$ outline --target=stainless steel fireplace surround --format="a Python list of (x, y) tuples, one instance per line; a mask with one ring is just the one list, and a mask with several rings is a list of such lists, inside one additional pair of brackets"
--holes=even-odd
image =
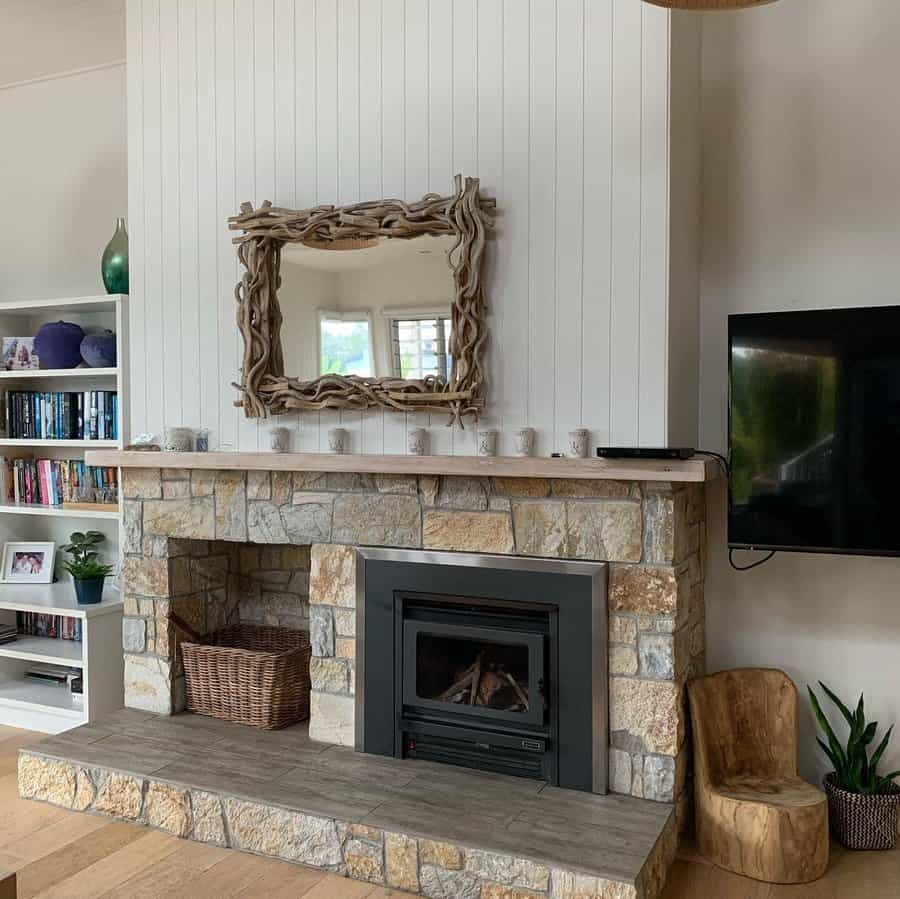
[[(481, 554), (373, 548), (357, 548), (357, 619), (355, 745), (358, 751), (397, 757), (412, 757), (541, 779), (559, 786), (597, 793), (608, 791), (607, 564)], [(488, 670), (496, 693), (485, 687)]]

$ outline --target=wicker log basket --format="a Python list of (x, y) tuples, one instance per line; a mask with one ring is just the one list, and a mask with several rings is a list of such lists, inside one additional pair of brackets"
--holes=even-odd
[(892, 784), (888, 793), (877, 795), (865, 795), (849, 792), (837, 786), (834, 773), (825, 776), (824, 785), (828, 799), (830, 820), (832, 832), (842, 845), (852, 850), (892, 850), (897, 843), (898, 815), (900, 808), (900, 786)]
[(179, 619), (174, 622), (191, 640), (181, 644), (186, 681), (187, 710), (195, 713), (265, 729), (279, 729), (309, 718), (310, 688), (309, 664), (311, 653), (309, 633), (270, 626), (242, 624), (227, 627), (210, 635), (201, 636)]

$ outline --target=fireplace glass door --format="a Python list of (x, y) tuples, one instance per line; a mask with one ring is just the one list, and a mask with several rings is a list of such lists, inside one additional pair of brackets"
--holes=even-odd
[(543, 725), (545, 718), (545, 635), (541, 632), (518, 630), (493, 624), (471, 625), (438, 620), (430, 621), (410, 619), (403, 622), (403, 705), (437, 712), (522, 724)]

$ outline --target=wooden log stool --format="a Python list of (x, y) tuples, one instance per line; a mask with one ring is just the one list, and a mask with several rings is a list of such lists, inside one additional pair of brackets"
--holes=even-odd
[(803, 883), (819, 879), (827, 869), (829, 854), (827, 798), (822, 791), (797, 776), (797, 689), (784, 672), (772, 669), (735, 669), (694, 680), (688, 685), (694, 745), (696, 835), (699, 852), (721, 868), (769, 883)]

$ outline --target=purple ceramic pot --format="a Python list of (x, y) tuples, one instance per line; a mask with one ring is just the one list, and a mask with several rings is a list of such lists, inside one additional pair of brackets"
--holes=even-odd
[(116, 335), (110, 329), (98, 334), (91, 334), (84, 337), (80, 345), (80, 353), (85, 362), (91, 367), (101, 368), (106, 367), (115, 367), (117, 362)]
[(35, 336), (34, 347), (40, 361), (41, 369), (68, 369), (77, 367), (81, 362), (81, 343), (84, 337), (84, 330), (75, 323), (61, 321), (42, 325)]

